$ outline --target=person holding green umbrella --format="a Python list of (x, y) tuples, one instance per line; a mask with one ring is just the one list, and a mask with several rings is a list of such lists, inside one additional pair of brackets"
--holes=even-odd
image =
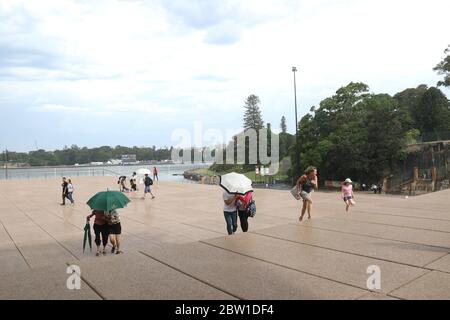
[(104, 218), (108, 225), (109, 239), (113, 247), (111, 253), (119, 254), (123, 253), (120, 249), (121, 242), (120, 241), (121, 228), (121, 224), (119, 215), (116, 210), (117, 209), (125, 207), (130, 201), (123, 193), (116, 191), (110, 191), (106, 191), (100, 192), (93, 196), (87, 203), (91, 209), (96, 210), (100, 210), (104, 212)]
[[(94, 223), (93, 227), (95, 235), (95, 239), (94, 241), (97, 247), (96, 256), (100, 256), (101, 253), (106, 254), (106, 246), (108, 242), (108, 238), (109, 234), (108, 229), (108, 225), (105, 218), (104, 212), (100, 210), (93, 210), (91, 214), (87, 216), (87, 224), (94, 215), (95, 217)], [(100, 245), (103, 244), (103, 251), (100, 250)]]

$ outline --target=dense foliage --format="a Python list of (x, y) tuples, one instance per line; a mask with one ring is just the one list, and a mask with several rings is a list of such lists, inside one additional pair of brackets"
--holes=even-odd
[[(299, 123), (299, 135), (301, 154), (301, 167), (305, 169), (309, 165), (314, 165), (319, 168), (319, 174), (322, 179), (342, 180), (348, 177), (358, 181), (375, 182), (395, 170), (396, 164), (405, 157), (404, 148), (408, 142), (413, 142), (416, 137), (422, 134), (430, 132), (443, 132), (450, 131), (450, 116), (449, 101), (439, 89), (422, 85), (416, 88), (404, 90), (393, 97), (387, 94), (379, 94), (369, 93), (369, 87), (362, 83), (351, 83), (335, 92), (336, 94), (322, 101), (319, 108), (304, 116)], [(291, 148), (291, 161), (295, 161), (295, 148)]]

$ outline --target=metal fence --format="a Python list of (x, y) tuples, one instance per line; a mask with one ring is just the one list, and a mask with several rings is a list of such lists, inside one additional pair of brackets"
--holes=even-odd
[(31, 169), (9, 168), (10, 169), (0, 168), (0, 180), (9, 179), (21, 180), (34, 179), (50, 179), (66, 177), (94, 176), (116, 176), (120, 175), (120, 174), (111, 170), (100, 168), (99, 169), (93, 168), (80, 169), (76, 168), (55, 168), (51, 170), (36, 169), (30, 168)]

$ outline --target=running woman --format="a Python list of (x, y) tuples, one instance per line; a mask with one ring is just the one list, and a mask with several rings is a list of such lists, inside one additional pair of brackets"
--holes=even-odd
[(297, 193), (301, 198), (303, 200), (303, 204), (300, 217), (299, 216), (299, 221), (302, 221), (304, 215), (307, 210), (308, 214), (308, 219), (311, 219), (311, 215), (312, 201), (311, 194), (315, 188), (316, 190), (318, 186), (317, 170), (315, 167), (309, 166), (305, 171), (303, 175), (298, 179), (296, 184), (297, 186)]
[(350, 206), (354, 206), (356, 204), (354, 200), (354, 196), (353, 189), (352, 181), (349, 177), (342, 183), (341, 190), (341, 195), (346, 205), (346, 212), (348, 212)]

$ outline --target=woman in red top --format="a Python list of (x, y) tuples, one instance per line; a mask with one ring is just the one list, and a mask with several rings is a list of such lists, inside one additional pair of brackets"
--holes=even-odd
[[(106, 222), (105, 216), (103, 211), (97, 210), (93, 210), (91, 214), (87, 216), (87, 221), (89, 222), (91, 217), (95, 216), (95, 219), (93, 227), (95, 235), (95, 242), (97, 246), (97, 249), (96, 256), (100, 256), (101, 251), (100, 249), (100, 245), (102, 242), (103, 246), (103, 250), (102, 252), (105, 256), (106, 252), (106, 246), (108, 242), (108, 238), (109, 234), (108, 230), (108, 226)], [(101, 240), (100, 238), (101, 235)]]
[(248, 216), (247, 208), (249, 203), (252, 198), (253, 192), (250, 192), (245, 195), (246, 196), (238, 195), (236, 201), (236, 205), (238, 210), (238, 214), (242, 231), (247, 233), (249, 227), (248, 223), (248, 219), (249, 215)]

